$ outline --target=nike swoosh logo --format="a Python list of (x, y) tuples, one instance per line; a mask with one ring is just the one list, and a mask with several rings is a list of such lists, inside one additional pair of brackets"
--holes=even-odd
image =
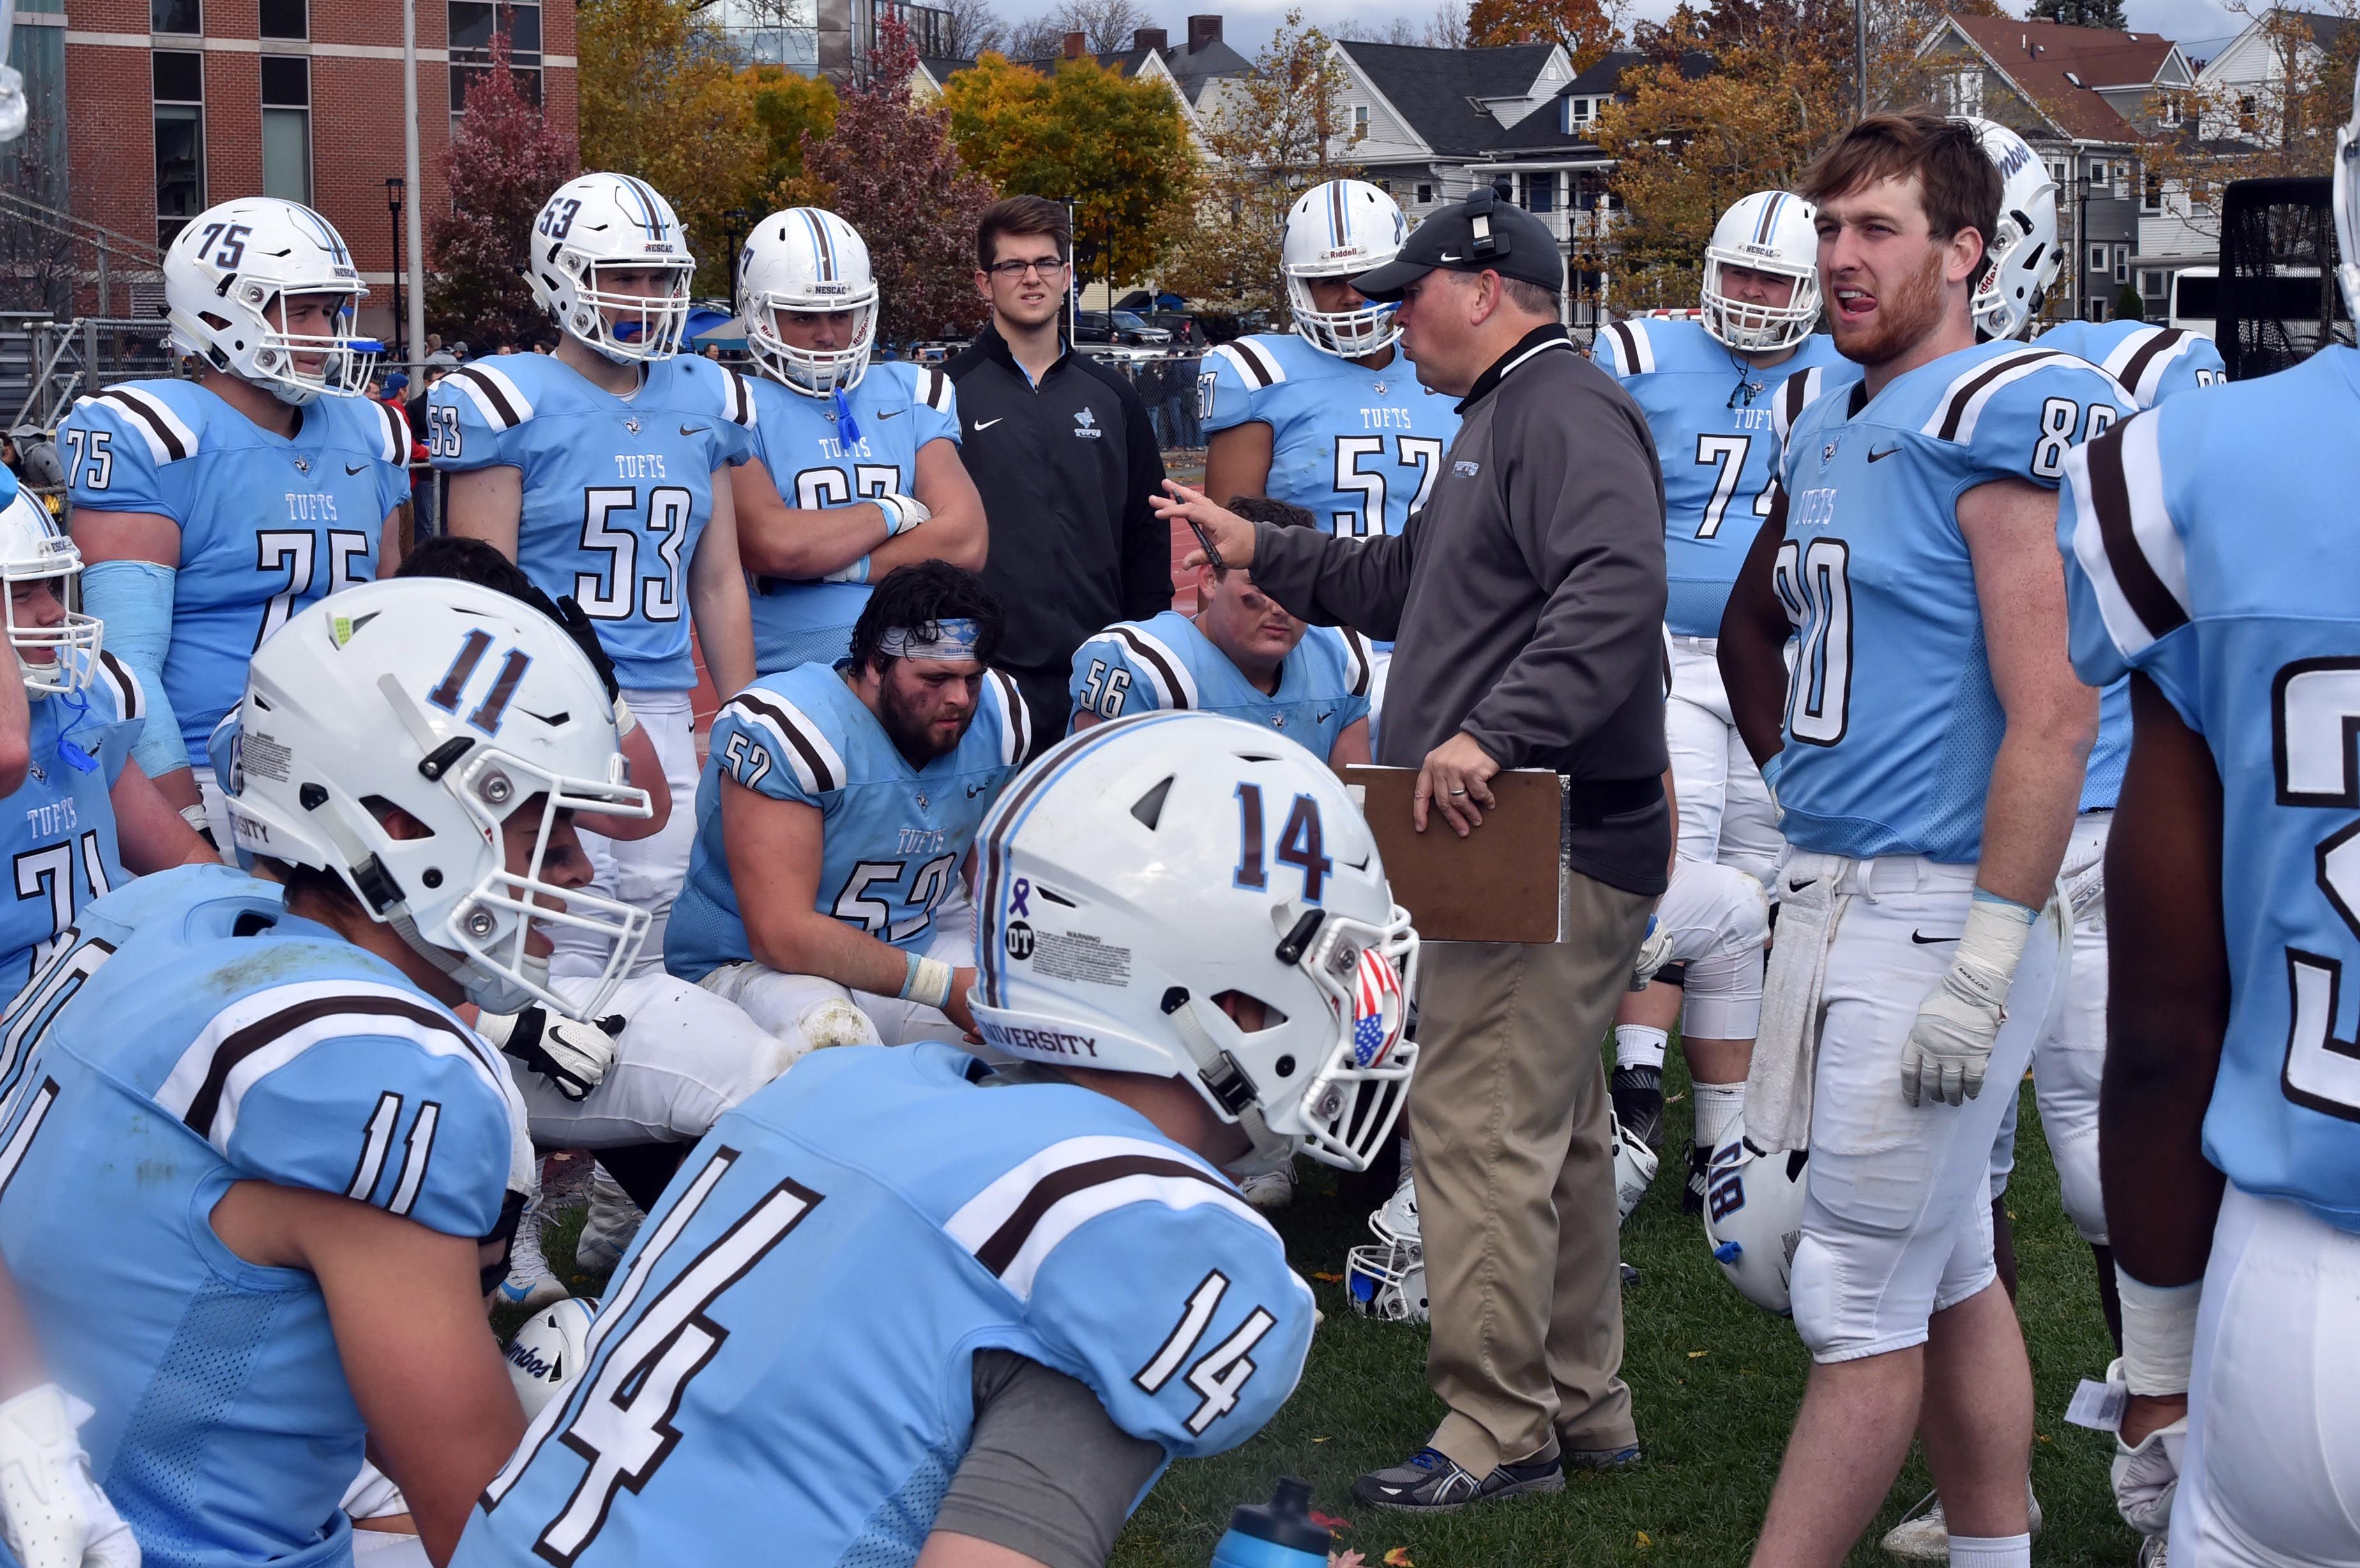
[(679, 428), (679, 433), (683, 436), (692, 436), (702, 433), (703, 428), (684, 424)]
[(1330, 710), (1318, 715), (1317, 722), (1324, 724), (1335, 715), (1336, 710)]
[(1897, 444), (1881, 452), (1874, 450), (1870, 451), (1867, 455), (1867, 461), (1872, 463), (1892, 455), (1899, 450)]
[(1005, 416), (989, 420), (977, 422), (972, 428), (976, 431), (986, 430), (1002, 421)]
[(368, 465), (365, 464), (356, 466), (347, 464), (344, 469), (349, 476), (355, 476), (366, 472)]
[(1911, 938), (1914, 944), (1929, 945), (1958, 942), (1961, 938), (1952, 936), (1939, 936), (1928, 937), (1913, 929)]
[(892, 419), (909, 411), (905, 409), (894, 409), (896, 410), (880, 411), (878, 416), (880, 420)]
[(984, 792), (990, 787), (987, 784), (979, 784), (967, 787), (966, 793), (967, 799), (972, 799)]
[(1794, 892), (1799, 892), (1816, 885), (1817, 878), (1799, 881), (1789, 880), (1788, 890)]

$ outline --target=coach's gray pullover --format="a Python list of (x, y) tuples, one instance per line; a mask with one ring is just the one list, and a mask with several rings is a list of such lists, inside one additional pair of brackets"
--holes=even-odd
[(1413, 768), (1456, 731), (1465, 730), (1502, 767), (1552, 768), (1573, 779), (1575, 866), (1616, 888), (1646, 895), (1664, 891), (1672, 823), (1658, 781), (1666, 765), (1661, 675), (1666, 586), (1664, 494), (1653, 441), (1638, 405), (1551, 325), (1530, 333), (1476, 382), (1459, 408), (1463, 421), (1427, 503), (1397, 536), (1339, 539), (1310, 529), (1259, 526), (1251, 570), (1256, 585), (1302, 618), (1396, 640), (1378, 735), (1377, 762)]

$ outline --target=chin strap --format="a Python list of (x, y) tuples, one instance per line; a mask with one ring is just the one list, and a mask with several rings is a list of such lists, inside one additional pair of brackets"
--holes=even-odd
[(1161, 1005), (1198, 1070), (1199, 1080), (1214, 1100), (1245, 1129), (1256, 1151), (1251, 1160), (1230, 1168), (1235, 1174), (1249, 1175), (1277, 1168), (1295, 1153), (1295, 1139), (1273, 1133), (1258, 1104), (1258, 1088), (1231, 1054), (1222, 1049), (1195, 1015), (1188, 991), (1175, 985), (1165, 993)]

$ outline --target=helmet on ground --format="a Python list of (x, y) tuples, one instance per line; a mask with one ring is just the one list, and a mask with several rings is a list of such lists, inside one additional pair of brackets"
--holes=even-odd
[[(213, 368), (264, 387), (285, 403), (300, 407), (322, 395), (346, 397), (362, 395), (383, 343), (355, 332), (356, 303), (367, 295), (348, 247), (329, 220), (304, 205), (274, 197), (247, 197), (213, 206), (189, 222), (168, 245), (163, 262), (168, 317), (179, 345)], [(324, 296), (334, 309), (328, 332), (290, 332), (285, 312), (290, 297)]]
[(2338, 246), (2337, 279), (2349, 314), (2360, 321), (2360, 74), (2355, 74), (2352, 116), (2346, 125), (2337, 130), (2332, 200)]
[(1764, 1154), (1741, 1137), (1714, 1151), (1708, 1170), (1704, 1230), (1717, 1263), (1741, 1294), (1780, 1317), (1791, 1315), (1789, 1284), (1792, 1264), (1800, 1236), (1808, 1154), (1805, 1150)]
[(1367, 303), (1341, 312), (1318, 310), (1308, 285), (1310, 279), (1361, 275), (1393, 261), (1408, 235), (1405, 219), (1392, 197), (1367, 181), (1339, 178), (1316, 186), (1296, 201), (1286, 220), (1282, 243), (1282, 267), (1295, 332), (1316, 348), (1349, 359), (1377, 354), (1398, 341), (1397, 303)]
[[(1731, 349), (1746, 352), (1772, 351), (1798, 344), (1810, 334), (1820, 314), (1821, 292), (1818, 278), (1816, 208), (1802, 198), (1782, 191), (1766, 191), (1744, 196), (1721, 216), (1706, 249), (1701, 288), (1700, 321), (1710, 334)], [(1732, 299), (1725, 290), (1723, 268), (1732, 267), (1789, 278), (1794, 285), (1786, 304), (1776, 306)]]
[[(265, 640), (253, 656), (224, 788), (236, 850), (336, 875), (374, 919), (388, 924), (486, 1011), (508, 1014), (536, 1003), (575, 1018), (595, 1018), (644, 942), (650, 917), (638, 908), (546, 879), (552, 839), (563, 811), (649, 816), (648, 794), (628, 785), (611, 705), (598, 672), (564, 628), (530, 605), (494, 590), (450, 579), (412, 578), (360, 584), (312, 604)], [(528, 947), (535, 926), (583, 929), (614, 943), (601, 984), (568, 1001), (550, 987), (547, 956)], [(520, 872), (508, 869), (503, 834), (508, 817), (539, 801), (530, 862)], [(395, 838), (380, 818), (388, 806), (405, 811), (426, 833)]]
[(2017, 132), (1990, 120), (1962, 116), (2003, 175), (2003, 195), (1996, 234), (1988, 238), (1986, 264), (1976, 278), (1970, 300), (1975, 325), (1993, 339), (2018, 337), (2040, 310), (2045, 294), (2057, 277), (2063, 259), (2058, 238), (2057, 189), (2045, 162)]
[(597, 1303), (596, 1300), (569, 1297), (554, 1302), (519, 1327), (505, 1351), (508, 1372), (528, 1422), (577, 1378), (586, 1359), (586, 1344)]
[(1392, 1197), (1369, 1217), (1369, 1227), (1376, 1242), (1354, 1247), (1348, 1251), (1345, 1284), (1348, 1303), (1356, 1312), (1389, 1321), (1428, 1322), (1429, 1312), (1415, 1194), (1413, 1182), (1405, 1177)]
[[(74, 692), (88, 688), (95, 673), (102, 636), (101, 621), (79, 610), (82, 561), (78, 550), (37, 497), (19, 487), (14, 475), (0, 468), (0, 606), (7, 640), (14, 647), (24, 687), (31, 696)], [(62, 617), (55, 626), (38, 626), (16, 598), (17, 585), (48, 583), (62, 608)]]
[(1002, 794), (978, 834), (982, 861), (973, 1014), (989, 1046), (1028, 1062), (1179, 1077), (1251, 1138), (1255, 1155), (1230, 1167), (1239, 1175), (1273, 1168), (1299, 1150), (1340, 1169), (1364, 1170), (1397, 1118), (1416, 1051), (1404, 1031), (1418, 942), (1405, 911), (1393, 903), (1373, 837), (1335, 774), (1309, 752), (1256, 724), (1185, 710), (1121, 718), (1067, 738)]
[[(690, 306), (690, 288), (696, 266), (675, 211), (653, 188), (634, 177), (597, 171), (579, 176), (561, 186), (543, 206), (532, 230), (527, 276), (533, 297), (563, 332), (613, 362), (626, 364), (671, 358), (681, 345)], [(669, 280), (663, 291), (651, 295), (617, 291), (605, 284), (601, 274), (624, 270), (661, 272)]]
[[(830, 211), (799, 206), (774, 213), (758, 223), (740, 254), (738, 284), (738, 312), (751, 354), (771, 376), (794, 390), (818, 397), (856, 387), (865, 375), (876, 334), (879, 294), (866, 242), (854, 227)], [(814, 313), (857, 312), (848, 344), (835, 350), (810, 350), (787, 343), (776, 331), (776, 314), (780, 311)]]

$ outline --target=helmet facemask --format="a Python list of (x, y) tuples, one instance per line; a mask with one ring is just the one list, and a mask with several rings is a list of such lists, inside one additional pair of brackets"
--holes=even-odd
[(1385, 264), (1391, 257), (1380, 257), (1355, 266), (1350, 273), (1314, 274), (1287, 270), (1285, 279), (1295, 333), (1320, 351), (1349, 359), (1364, 358), (1393, 346), (1401, 335), (1395, 321), (1399, 302), (1369, 303), (1343, 311), (1324, 311), (1316, 305), (1309, 281), (1314, 277), (1353, 277)]
[(1971, 298), (1971, 312), (1975, 325), (1995, 341), (2020, 336), (2040, 311), (2048, 287), (2061, 262), (2054, 248), (2033, 235), (2023, 213), (2003, 210), (1984, 265), (1978, 274)]
[[(694, 261), (633, 257), (600, 262), (574, 248), (564, 247), (554, 263), (574, 282), (574, 301), (560, 321), (563, 331), (617, 365), (649, 363), (673, 357), (681, 348), (689, 311)], [(659, 271), (670, 274), (671, 283), (661, 293), (643, 294), (599, 289), (600, 274), (608, 271)]]
[(2360, 321), (2360, 73), (2355, 73), (2352, 119), (2337, 131), (2332, 185), (2332, 202), (2338, 245), (2337, 278), (2347, 312), (2355, 321)]
[[(245, 305), (259, 323), (259, 341), (252, 354), (249, 366), (238, 374), (267, 387), (282, 401), (300, 408), (321, 396), (349, 397), (363, 395), (383, 349), (381, 341), (358, 336), (355, 330), (358, 296), (349, 291), (300, 291), (292, 297), (334, 301), (329, 332), (295, 333), (287, 325), (290, 292), (272, 292), (259, 280), (240, 279), (231, 296)], [(317, 360), (316, 368), (305, 369), (305, 360)]]
[[(7, 640), (15, 648), (25, 690), (35, 698), (80, 692), (91, 685), (96, 673), (103, 630), (101, 620), (80, 611), (79, 581), (82, 564), (78, 550), (68, 539), (49, 533), (38, 543), (35, 559), (0, 561), (0, 605)], [(64, 610), (60, 620), (54, 626), (38, 626), (20, 612), (15, 590), (21, 584), (47, 582)]]
[[(872, 283), (867, 289), (836, 301), (789, 297), (772, 289), (752, 300), (744, 319), (749, 351), (769, 376), (793, 390), (822, 399), (856, 387), (866, 374), (875, 339), (878, 321), (878, 291)], [(848, 346), (832, 350), (804, 349), (789, 343), (777, 328), (778, 314), (801, 315), (831, 314), (841, 310), (854, 315)]]
[[(1820, 315), (1821, 295), (1816, 267), (1803, 269), (1764, 256), (1734, 256), (1713, 246), (1707, 249), (1700, 293), (1701, 321), (1710, 335), (1737, 352), (1770, 352), (1795, 346), (1809, 336)], [(1734, 267), (1791, 278), (1793, 286), (1786, 305), (1772, 305), (1738, 300), (1723, 289), (1722, 267)]]

